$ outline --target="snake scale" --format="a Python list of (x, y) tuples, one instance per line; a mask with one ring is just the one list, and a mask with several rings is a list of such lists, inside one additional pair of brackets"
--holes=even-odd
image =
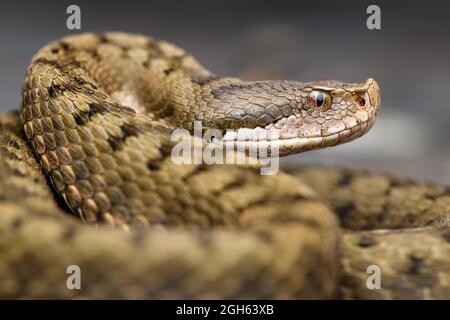
[[(262, 177), (257, 166), (191, 164), (177, 165), (171, 159), (172, 141), (169, 134), (178, 126), (192, 131), (194, 120), (201, 120), (204, 127), (219, 129), (224, 135), (223, 140), (234, 145), (276, 146), (283, 155), (336, 145), (359, 137), (372, 127), (379, 106), (380, 92), (375, 80), (369, 79), (362, 83), (271, 81), (246, 82), (238, 79), (217, 77), (202, 67), (194, 58), (172, 44), (143, 36), (121, 33), (75, 35), (49, 43), (33, 57), (24, 82), (20, 115), (14, 112), (0, 114), (0, 298), (273, 298), (280, 299), (343, 298), (347, 299), (450, 298), (450, 188), (365, 172), (352, 172), (338, 169), (309, 167)], [(71, 265), (80, 266), (81, 290), (68, 290), (66, 268)], [(381, 289), (369, 290), (366, 284), (370, 264), (381, 268)]]

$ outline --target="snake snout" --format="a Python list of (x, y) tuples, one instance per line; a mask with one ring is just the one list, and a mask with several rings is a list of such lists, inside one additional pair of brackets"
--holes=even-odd
[(367, 94), (370, 100), (370, 104), (372, 108), (376, 111), (378, 110), (380, 106), (381, 98), (380, 89), (378, 84), (375, 79), (371, 78), (370, 78), (365, 81), (365, 85), (369, 86), (368, 87)]

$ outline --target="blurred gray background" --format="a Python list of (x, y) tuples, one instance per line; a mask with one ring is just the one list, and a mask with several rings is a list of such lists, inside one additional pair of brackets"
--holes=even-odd
[[(280, 78), (299, 80), (334, 79), (355, 82), (374, 76), (382, 88), (382, 108), (376, 126), (364, 137), (352, 143), (334, 148), (288, 157), (282, 161), (287, 164), (308, 163), (364, 168), (450, 184), (450, 33), (450, 2), (429, 0), (412, 3), (408, 1), (287, 1), (216, 1), (212, 0), (184, 1), (176, 0), (154, 1), (16, 1), (0, 4), (0, 110), (18, 109), (19, 93), (25, 69), (32, 55), (46, 42), (75, 32), (66, 29), (66, 7), (71, 4), (79, 4), (82, 12), (82, 31), (97, 31), (118, 30), (145, 34), (170, 41), (185, 49), (216, 74), (237, 76), (249, 79)], [(367, 30), (366, 25), (366, 7), (374, 3), (381, 7), (381, 30)]]

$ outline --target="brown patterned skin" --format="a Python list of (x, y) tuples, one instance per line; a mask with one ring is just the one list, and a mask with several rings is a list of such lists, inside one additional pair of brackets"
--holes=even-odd
[[(204, 69), (190, 56), (172, 45), (145, 37), (118, 33), (101, 35), (84, 34), (52, 42), (37, 53), (28, 69), (22, 96), (21, 119), (26, 137), (56, 193), (89, 224), (97, 224), (98, 228), (78, 224), (55, 205), (36, 164), (21, 137), (16, 115), (5, 114), (1, 117), (3, 148), (1, 160), (5, 166), (2, 190), (2, 214), (0, 246), (6, 249), (0, 267), (0, 297), (59, 297), (236, 298), (320, 298), (369, 296), (374, 292), (362, 289), (361, 269), (365, 263), (356, 263), (354, 233), (344, 233), (342, 263), (346, 281), (342, 290), (337, 290), (340, 277), (337, 219), (317, 194), (301, 180), (283, 173), (261, 178), (257, 167), (193, 165), (175, 165), (170, 157), (171, 148), (170, 131), (176, 126), (192, 130), (192, 120), (202, 120), (203, 126), (222, 130), (239, 128), (236, 135), (225, 135), (224, 139), (236, 146), (252, 144), (279, 147), (281, 155), (347, 142), (365, 133), (373, 124), (379, 105), (379, 88), (372, 78), (361, 84), (348, 84), (336, 81), (305, 83), (282, 81), (243, 82), (232, 78), (217, 78)], [(72, 264), (80, 265), (83, 273), (83, 290), (67, 291), (65, 269)], [(407, 288), (395, 282), (389, 289), (377, 293), (384, 297), (396, 297), (394, 291), (422, 294), (420, 284), (414, 283)], [(445, 259), (430, 269), (423, 268), (431, 258), (414, 257), (415, 269), (426, 274), (446, 263)], [(438, 290), (425, 296), (437, 296), (449, 288), (445, 273), (430, 288)], [(440, 250), (448, 250), (440, 230), (423, 231), (423, 237), (435, 237)], [(103, 222), (130, 230), (131, 234), (101, 226)], [(370, 235), (368, 242), (385, 243), (383, 236)], [(357, 206), (348, 205), (348, 211), (359, 217)], [(17, 204), (18, 195), (26, 199), (25, 204)], [(366, 249), (369, 263), (372, 250)], [(250, 135), (251, 141), (241, 141)]]
[[(18, 115), (3, 112), (0, 116), (0, 175), (0, 298), (60, 298), (81, 297), (104, 298), (332, 298), (336, 293), (338, 270), (338, 235), (337, 220), (326, 206), (315, 200), (313, 191), (296, 179), (285, 174), (263, 177), (254, 169), (222, 166), (206, 166), (182, 179), (187, 191), (177, 189), (181, 168), (163, 169), (158, 176), (161, 180), (156, 189), (161, 195), (161, 214), (167, 223), (153, 226), (148, 230), (135, 230), (129, 233), (121, 230), (100, 225), (96, 228), (79, 222), (77, 218), (64, 212), (58, 205), (24, 137)], [(69, 265), (77, 265), (81, 268), (82, 290), (68, 290), (66, 286), (66, 270)], [(164, 193), (173, 197), (173, 201), (165, 204)], [(182, 209), (178, 202), (187, 198), (187, 202)]]
[[(449, 224), (450, 194), (449, 188), (364, 172), (349, 172), (344, 170), (324, 168), (304, 168), (288, 172), (299, 180), (276, 184), (278, 188), (297, 186), (304, 198), (296, 219), (284, 219), (293, 216), (285, 211), (274, 221), (265, 218), (276, 203), (269, 202), (253, 215), (249, 214), (241, 226), (234, 224), (194, 231), (194, 223), (187, 228), (157, 228), (147, 232), (126, 233), (105, 227), (94, 228), (79, 221), (59, 207), (24, 136), (18, 115), (11, 113), (1, 113), (0, 121), (0, 297), (5, 298), (69, 298), (73, 297), (116, 298), (362, 298), (370, 299), (391, 298), (450, 298), (449, 271), (450, 231)], [(66, 267), (73, 264), (80, 265), (82, 272), (82, 289), (71, 291), (66, 288)], [(382, 267), (382, 290), (368, 290), (366, 267), (374, 263)], [(333, 209), (346, 230), (339, 230), (327, 206)]]
[[(350, 171), (327, 168), (310, 167), (303, 169), (287, 170), (318, 192), (320, 200), (331, 208), (337, 215), (344, 229), (341, 235), (341, 265), (342, 271), (339, 294), (340, 298), (365, 299), (450, 299), (450, 214), (450, 188), (428, 183), (419, 183), (406, 179), (360, 171)], [(366, 268), (370, 265), (379, 265), (382, 273), (381, 282), (382, 290), (368, 290), (365, 284), (368, 276)]]

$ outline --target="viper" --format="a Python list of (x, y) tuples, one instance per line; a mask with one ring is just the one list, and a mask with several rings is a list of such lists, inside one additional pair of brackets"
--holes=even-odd
[[(139, 35), (115, 32), (100, 34), (81, 34), (53, 41), (38, 51), (27, 70), (23, 87), (20, 113), (3, 113), (0, 117), (1, 172), (0, 189), (0, 297), (12, 298), (221, 298), (309, 299), (314, 298), (450, 298), (450, 231), (449, 226), (450, 188), (371, 173), (328, 168), (308, 167), (267, 176), (261, 176), (259, 165), (179, 164), (173, 161), (173, 131), (181, 127), (193, 134), (195, 121), (200, 121), (204, 129), (214, 129), (221, 133), (218, 143), (240, 150), (247, 156), (252, 147), (274, 150), (281, 156), (337, 145), (360, 137), (373, 126), (380, 104), (380, 90), (376, 81), (370, 78), (361, 83), (347, 83), (339, 81), (247, 81), (213, 75), (184, 51), (170, 43)], [(71, 265), (80, 269), (81, 287), (74, 290), (68, 289), (66, 272)], [(379, 280), (371, 283), (371, 272), (378, 272)]]

